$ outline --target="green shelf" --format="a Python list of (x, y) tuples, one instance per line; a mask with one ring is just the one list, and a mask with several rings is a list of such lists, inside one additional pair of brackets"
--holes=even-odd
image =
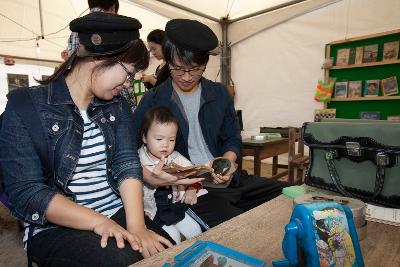
[[(367, 80), (383, 79), (396, 76), (399, 87), (400, 73), (400, 59), (389, 61), (382, 61), (383, 47), (385, 42), (400, 41), (400, 30), (396, 30), (387, 32), (332, 42), (326, 45), (326, 59), (333, 57), (335, 63), (338, 49), (347, 48), (352, 48), (369, 45), (378, 44), (378, 57), (377, 62), (364, 63), (355, 65), (339, 66), (334, 66), (333, 68), (325, 70), (325, 80), (331, 78), (335, 78), (337, 82), (362, 80), (362, 88), (364, 89), (366, 79)], [(387, 116), (400, 115), (400, 97), (398, 93), (396, 96), (382, 96), (382, 89), (380, 85), (379, 97), (363, 97), (355, 99), (350, 98), (344, 99), (334, 99), (330, 102), (326, 104), (326, 108), (336, 108), (336, 118), (358, 119), (360, 111), (379, 111), (381, 119), (386, 120)]]

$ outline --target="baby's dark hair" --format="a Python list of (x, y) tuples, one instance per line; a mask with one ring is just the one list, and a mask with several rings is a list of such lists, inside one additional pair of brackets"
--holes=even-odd
[(168, 108), (161, 106), (156, 106), (154, 107), (153, 107), (145, 113), (143, 120), (141, 124), (141, 129), (140, 133), (141, 137), (145, 136), (148, 132), (152, 123), (157, 122), (161, 124), (167, 124), (172, 123), (178, 126), (178, 123), (176, 119), (172, 113)]

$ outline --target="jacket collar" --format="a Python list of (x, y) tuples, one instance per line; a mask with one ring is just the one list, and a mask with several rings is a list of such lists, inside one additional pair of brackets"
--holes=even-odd
[[(61, 76), (55, 80), (51, 81), (48, 86), (49, 86), (48, 97), (48, 104), (57, 105), (61, 105), (65, 104), (70, 105), (75, 105), (75, 104), (72, 99), (67, 85), (64, 76)], [(116, 102), (118, 102), (118, 97), (115, 97), (111, 100), (102, 100), (95, 97), (93, 101), (93, 106), (99, 106), (108, 104)]]

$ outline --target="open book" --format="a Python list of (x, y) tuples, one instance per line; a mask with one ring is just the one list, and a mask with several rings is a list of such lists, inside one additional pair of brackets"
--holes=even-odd
[(211, 174), (213, 173), (217, 174), (226, 175), (233, 173), (236, 169), (236, 167), (229, 159), (221, 157), (215, 158), (207, 164), (200, 164), (183, 167), (173, 162), (163, 168), (164, 171), (170, 174), (177, 176), (188, 178), (199, 178), (197, 177), (206, 178), (211, 178)]

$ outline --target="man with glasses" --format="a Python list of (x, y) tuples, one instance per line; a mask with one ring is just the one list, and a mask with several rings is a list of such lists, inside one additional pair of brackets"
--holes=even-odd
[[(241, 148), (241, 139), (239, 125), (231, 96), (224, 85), (206, 79), (202, 76), (209, 59), (209, 52), (217, 47), (218, 39), (209, 27), (195, 20), (175, 19), (168, 22), (166, 26), (166, 41), (163, 48), (164, 56), (171, 73), (171, 77), (163, 83), (145, 94), (134, 113), (134, 121), (137, 132), (146, 111), (154, 106), (164, 106), (170, 109), (178, 121), (179, 126), (175, 149), (188, 158), (195, 164), (204, 164), (216, 157), (224, 157), (233, 162), (237, 161)], [(220, 223), (275, 197), (281, 193), (282, 188), (285, 184), (263, 178), (251, 176), (241, 176), (237, 172), (232, 175), (213, 175), (212, 181), (204, 181), (203, 185), (210, 193), (198, 198), (198, 203), (190, 208), (211, 227)], [(180, 180), (162, 171), (160, 162), (158, 169), (152, 173), (144, 170), (144, 181), (154, 186), (167, 185), (190, 182), (185, 179)]]

